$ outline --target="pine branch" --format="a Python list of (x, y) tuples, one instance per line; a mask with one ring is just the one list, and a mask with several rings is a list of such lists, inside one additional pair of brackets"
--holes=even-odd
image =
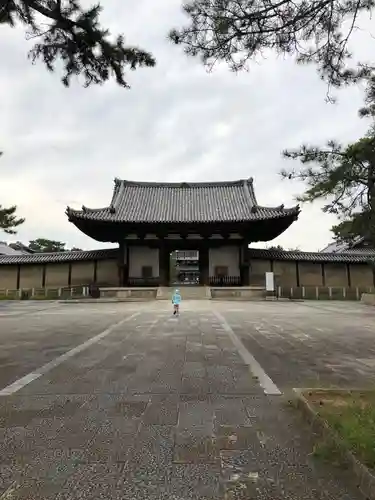
[[(49, 71), (54, 71), (57, 61), (62, 61), (64, 68), (62, 81), (65, 86), (69, 86), (72, 76), (83, 75), (85, 87), (95, 84), (103, 84), (113, 76), (118, 84), (123, 87), (130, 88), (125, 78), (125, 72), (127, 68), (134, 70), (140, 67), (152, 67), (157, 63), (150, 53), (135, 47), (125, 46), (125, 41), (122, 35), (118, 36), (112, 41), (108, 30), (103, 29), (99, 23), (99, 15), (102, 9), (99, 3), (85, 11), (78, 0), (9, 0), (0, 10), (0, 23), (7, 23), (14, 28), (19, 21), (27, 26), (29, 38), (39, 38), (40, 42), (35, 44), (28, 54), (34, 63), (38, 59), (42, 60)], [(48, 24), (47, 30), (44, 23), (35, 21), (38, 14), (44, 17)]]

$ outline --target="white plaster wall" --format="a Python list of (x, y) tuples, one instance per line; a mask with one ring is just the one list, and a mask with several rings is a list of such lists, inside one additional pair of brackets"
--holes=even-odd
[(209, 248), (209, 275), (214, 276), (216, 266), (228, 266), (228, 276), (240, 276), (240, 268), (239, 264), (240, 258), (240, 254), (239, 247), (235, 246), (225, 246), (217, 248)]
[(154, 248), (150, 248), (141, 246), (129, 246), (129, 277), (134, 278), (138, 278), (142, 277), (142, 266), (152, 266), (152, 277), (159, 277), (159, 250)]

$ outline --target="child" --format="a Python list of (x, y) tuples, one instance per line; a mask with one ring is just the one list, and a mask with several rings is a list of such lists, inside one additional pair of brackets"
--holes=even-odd
[(181, 299), (180, 291), (177, 289), (176, 289), (172, 297), (172, 301), (174, 312), (173, 310), (173, 315), (179, 315), (179, 306), (181, 302), (182, 298)]

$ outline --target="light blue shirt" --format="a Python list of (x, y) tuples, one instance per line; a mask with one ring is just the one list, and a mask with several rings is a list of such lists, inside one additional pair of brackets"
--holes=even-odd
[(180, 293), (177, 293), (175, 292), (172, 297), (172, 303), (175, 305), (179, 305), (181, 303), (182, 299)]

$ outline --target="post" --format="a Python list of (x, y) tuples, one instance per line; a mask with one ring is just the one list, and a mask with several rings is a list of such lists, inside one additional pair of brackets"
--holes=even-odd
[(98, 262), (95, 258), (94, 262), (93, 277), (93, 283), (95, 283), (96, 285), (97, 279), (97, 266)]
[(347, 277), (347, 281), (349, 289), (351, 286), (351, 278), (350, 265), (348, 262), (346, 265)]
[(300, 278), (299, 267), (299, 263), (297, 260), (295, 264), (296, 266), (296, 286), (299, 287), (300, 287)]
[(72, 262), (69, 263), (68, 274), (68, 287), (72, 286), (71, 285), (72, 269)]
[(325, 271), (325, 267), (323, 261), (321, 264), (321, 270), (322, 282), (322, 286), (324, 287), (326, 286)]
[(250, 266), (248, 253), (248, 244), (246, 240), (239, 248), (239, 262), (240, 274), (241, 286), (249, 286), (250, 284)]
[(200, 247), (199, 252), (199, 263), (200, 283), (202, 285), (209, 285), (209, 255), (208, 246), (204, 246)]
[(19, 263), (17, 266), (17, 272), (16, 285), (16, 289), (19, 289), (20, 287), (20, 277), (21, 267)]
[(266, 289), (266, 294), (267, 298), (269, 296), (273, 297), (275, 294), (275, 290), (274, 273), (272, 272), (267, 272), (265, 273)]
[(170, 261), (169, 263), (170, 258), (169, 249), (166, 242), (162, 241), (161, 240), (159, 248), (159, 270), (160, 286), (169, 286), (170, 276), (169, 277), (170, 271), (169, 273)]
[[(118, 269), (118, 280), (119, 286), (125, 286), (128, 284), (129, 274), (129, 249), (128, 245), (126, 245), (124, 241), (119, 242), (118, 263), (117, 261)], [(96, 284), (97, 278), (97, 261), (94, 270), (95, 276), (94, 281)]]

